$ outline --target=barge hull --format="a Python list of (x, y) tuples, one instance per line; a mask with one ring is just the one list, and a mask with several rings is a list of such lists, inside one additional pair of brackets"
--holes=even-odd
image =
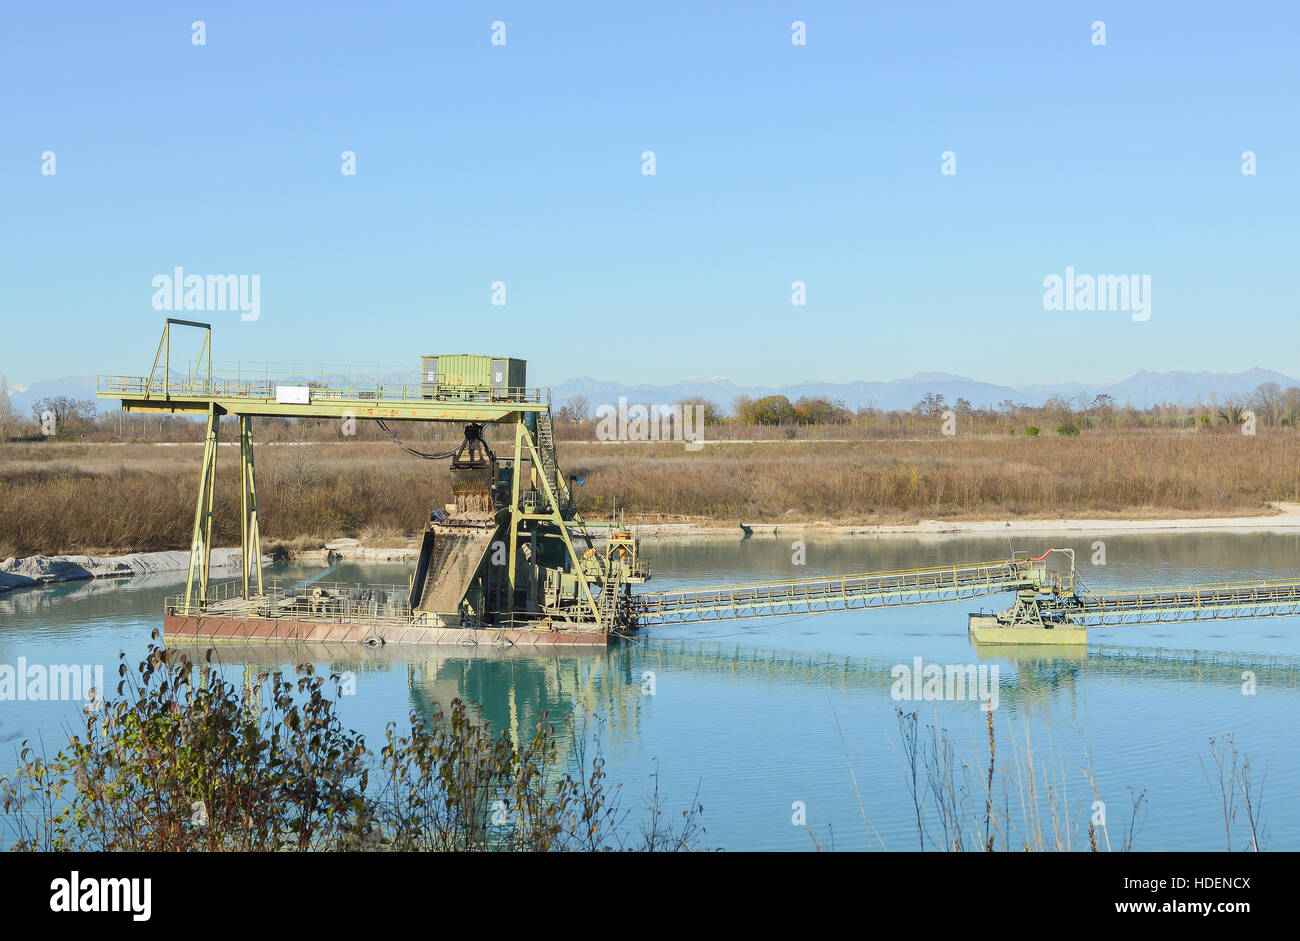
[(167, 615), (164, 619), (164, 637), (221, 641), (282, 643), (306, 642), (376, 644), (383, 643), (449, 645), (496, 644), (512, 646), (556, 646), (607, 647), (607, 634), (597, 631), (529, 630), (372, 624), (367, 625), (281, 618), (271, 619), (206, 616)]
[(1060, 624), (1049, 627), (1022, 625), (1011, 626), (1002, 624), (993, 616), (970, 614), (969, 619), (969, 632), (975, 643), (983, 645), (1087, 645), (1087, 628), (1069, 624)]

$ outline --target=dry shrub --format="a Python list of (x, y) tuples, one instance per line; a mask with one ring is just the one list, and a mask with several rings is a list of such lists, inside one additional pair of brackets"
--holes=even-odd
[[(680, 444), (560, 442), (560, 466), (587, 479), (575, 494), (582, 512), (597, 518), (617, 507), (634, 520), (906, 522), (922, 518), (963, 519), (1196, 516), (1258, 514), (1269, 501), (1300, 501), (1300, 438), (1288, 429), (1266, 430), (1255, 436), (1180, 431), (1092, 432), (1076, 437), (932, 437), (841, 441), (711, 444), (691, 453)], [(202, 450), (197, 446), (41, 443), (8, 449), (0, 466), (0, 546), (7, 555), (120, 552), (187, 548)], [(445, 462), (422, 461), (404, 454), (387, 442), (354, 441), (295, 447), (264, 442), (258, 451), (259, 509), (264, 540), (287, 543), (382, 534), (389, 540), (420, 530), (431, 509), (450, 501)], [(237, 544), (239, 536), (237, 449), (219, 449), (215, 529), (218, 545)]]

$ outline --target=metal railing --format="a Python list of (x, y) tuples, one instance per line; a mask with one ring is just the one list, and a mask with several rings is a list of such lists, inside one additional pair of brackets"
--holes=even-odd
[[(187, 608), (184, 594), (166, 597), (164, 604), (165, 615), (236, 619), (289, 620), (364, 625), (437, 626), (428, 613), (411, 611), (407, 586), (347, 583), (332, 581), (298, 582), (286, 584), (274, 579), (264, 582), (264, 594), (246, 599), (242, 598), (242, 579), (209, 584), (207, 603), (201, 605), (193, 598)], [(479, 627), (551, 633), (554, 627), (544, 614), (535, 613), (524, 618), (516, 617)]]
[(97, 377), (97, 391), (101, 396), (140, 400), (157, 399), (163, 400), (192, 399), (277, 401), (277, 386), (308, 387), (310, 401), (353, 402), (363, 405), (378, 402), (391, 403), (458, 402), (541, 404), (546, 402), (546, 391), (540, 388), (436, 385), (418, 382), (391, 385), (377, 384), (356, 385), (350, 384), (324, 385), (292, 379), (211, 378), (171, 378), (165, 388), (160, 377), (102, 375)]
[(632, 595), (641, 623), (672, 623), (703, 620), (760, 617), (782, 614), (815, 613), (856, 608), (926, 604), (1034, 588), (1044, 580), (1043, 572), (1026, 560), (944, 566), (884, 572), (748, 583), (726, 586), (714, 586)]
[(349, 583), (321, 581), (285, 584), (273, 579), (264, 583), (264, 593), (246, 599), (242, 597), (242, 580), (210, 584), (205, 605), (192, 598), (187, 609), (184, 594), (166, 597), (165, 613), (169, 615), (275, 619), (293, 618), (344, 623), (395, 622), (415, 624), (423, 621), (424, 615), (412, 616), (408, 587), (393, 585), (361, 585)]
[(1044, 613), (1057, 615), (1071, 622), (1093, 626), (1214, 619), (1284, 616), (1300, 613), (1300, 579), (1249, 581), (1097, 590), (1079, 594), (1074, 600), (1060, 599), (1040, 603)]

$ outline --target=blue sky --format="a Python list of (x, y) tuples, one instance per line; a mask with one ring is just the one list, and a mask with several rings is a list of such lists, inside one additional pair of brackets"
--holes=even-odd
[[(1257, 365), (1300, 374), (1296, 218), (1300, 148), (1297, 6), (1177, 3), (694, 3), (200, 3), (7, 4), (0, 16), (0, 211), (0, 369), (13, 385), (71, 374), (148, 372), (164, 315), (152, 307), (155, 274), (258, 274), (262, 313), (251, 323), (230, 312), (179, 314), (213, 321), (217, 360), (414, 363), (420, 353), (482, 351), (527, 357), (532, 381), (554, 384), (578, 374), (635, 383), (723, 375), (744, 384), (903, 378), (917, 372), (952, 372), (1004, 383), (1119, 380), (1141, 368), (1235, 371)], [(1044, 276), (1077, 272), (1151, 276), (1151, 320), (1138, 323), (1122, 311), (1044, 311)], [(1257, 176), (1241, 174), (1242, 151), (1256, 152)], [(792, 21), (806, 22), (807, 45), (791, 44)], [(791, 305), (793, 281), (806, 283), (807, 305)], [(491, 304), (492, 282), (506, 282), (506, 306)], [(205, 22), (206, 46), (191, 44), (192, 21)], [(356, 176), (340, 173), (344, 150), (356, 153)], [(956, 175), (940, 173), (942, 152), (956, 153)], [(491, 44), (493, 21), (506, 23), (506, 45)], [(1105, 21), (1106, 46), (1092, 45), (1094, 20)], [(56, 153), (56, 175), (41, 175), (44, 151)], [(655, 151), (656, 175), (641, 173), (644, 150)]]

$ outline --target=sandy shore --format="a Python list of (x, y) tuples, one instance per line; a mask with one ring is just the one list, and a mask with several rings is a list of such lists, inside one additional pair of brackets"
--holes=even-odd
[[(915, 524), (867, 526), (824, 522), (780, 523), (745, 522), (754, 538), (806, 533), (840, 536), (1046, 535), (1065, 534), (1094, 535), (1222, 532), (1245, 534), (1263, 532), (1300, 532), (1300, 504), (1292, 503), (1269, 504), (1273, 512), (1260, 516), (1162, 519), (1067, 519), (960, 521), (923, 520)], [(295, 559), (325, 562), (343, 560), (404, 562), (414, 560), (419, 552), (416, 540), (403, 547), (381, 548), (363, 546), (357, 539), (338, 539), (323, 548), (296, 552)], [(668, 539), (707, 536), (739, 537), (744, 534), (739, 525), (710, 522), (660, 522), (651, 520), (632, 523), (642, 537)], [(599, 539), (601, 530), (593, 532)]]
[[(1245, 517), (1226, 517), (1126, 519), (1012, 519), (977, 521), (923, 520), (915, 524), (856, 525), (825, 522), (781, 523), (745, 522), (755, 537), (807, 532), (849, 536), (983, 535), (1112, 534), (1225, 532), (1229, 533), (1300, 532), (1300, 503), (1271, 503), (1271, 513)], [(641, 535), (660, 537), (719, 534), (741, 535), (740, 525), (696, 522), (670, 523), (644, 522), (636, 524)]]
[[(1273, 503), (1269, 514), (1259, 516), (1161, 519), (1064, 519), (961, 521), (924, 520), (912, 525), (861, 526), (822, 522), (800, 523), (745, 523), (755, 538), (807, 533), (849, 537), (859, 536), (1076, 535), (1233, 533), (1300, 532), (1300, 503)], [(184, 570), (188, 564), (188, 552), (137, 553), (121, 557), (38, 556), (0, 561), (0, 593), (15, 588), (85, 579)], [(326, 543), (322, 548), (294, 552), (293, 559), (328, 564), (342, 561), (411, 563), (418, 555), (418, 541), (396, 547), (367, 547), (355, 539), (343, 538)], [(740, 525), (709, 522), (647, 522), (635, 523), (640, 536), (666, 539), (711, 536), (741, 536)], [(239, 549), (213, 549), (212, 567), (239, 566)]]

